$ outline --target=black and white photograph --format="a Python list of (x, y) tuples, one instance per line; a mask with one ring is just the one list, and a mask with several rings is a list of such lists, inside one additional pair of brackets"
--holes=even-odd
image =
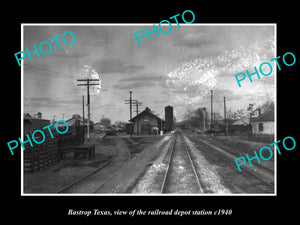
[[(26, 24), (22, 25), (22, 45), (24, 50), (16, 57), (22, 68), (22, 108), (23, 140), (32, 139), (22, 145), (22, 195), (220, 195), (276, 195), (276, 150), (274, 145), (276, 134), (276, 61), (271, 59), (276, 58), (276, 24), (235, 24), (178, 24), (174, 23), (150, 24)], [(291, 64), (293, 57), (288, 55), (285, 62)], [(283, 70), (284, 64), (278, 60)]]
[(297, 197), (298, 152), (296, 143), (298, 134), (297, 101), (298, 92), (297, 71), (297, 7), (287, 2), (276, 3), (266, 2), (195, 2), (194, 6), (174, 2), (165, 6), (160, 2), (123, 2), (87, 2), (41, 2), (7, 3), (2, 14), (2, 48), (1, 105), (2, 131), (0, 139), (1, 152), (1, 192), (3, 196), (2, 220), (17, 223), (41, 224), (46, 223), (81, 224), (219, 224), (272, 224), (278, 221), (297, 221), (298, 210)]

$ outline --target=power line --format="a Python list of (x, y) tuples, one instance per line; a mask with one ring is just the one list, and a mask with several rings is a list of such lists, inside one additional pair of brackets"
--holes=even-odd
[(136, 112), (135, 110), (136, 114), (136, 118), (137, 122), (136, 120), (137, 128), (137, 135), (139, 135), (139, 118), (137, 117), (139, 112), (138, 106), (142, 106), (142, 102), (135, 101), (137, 102), (135, 102), (136, 108)]
[(37, 67), (26, 65), (23, 66), (25, 67), (32, 68), (38, 70), (47, 72), (61, 75), (68, 76), (64, 78), (67, 78), (72, 79), (77, 77), (73, 75), (60, 72), (54, 71), (43, 69)]
[(123, 104), (129, 104), (130, 108), (130, 138), (132, 138), (133, 131), (132, 116), (132, 105), (133, 101), (136, 102), (134, 101), (138, 102), (136, 101), (138, 100), (132, 100), (132, 91), (129, 92), (130, 95), (129, 100), (123, 100), (126, 102)]
[(87, 86), (87, 100), (88, 112), (88, 116), (87, 127), (88, 125), (87, 132), (87, 140), (89, 143), (89, 135), (90, 119), (90, 100), (89, 87), (93, 85), (99, 85), (99, 83), (90, 83), (90, 81), (99, 81), (99, 79), (91, 79), (87, 78), (85, 79), (77, 79), (77, 81), (85, 81), (88, 83), (82, 84), (76, 84), (79, 86)]

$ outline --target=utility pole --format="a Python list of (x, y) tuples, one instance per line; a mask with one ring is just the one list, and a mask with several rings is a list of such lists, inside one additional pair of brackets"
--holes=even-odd
[(213, 90), (211, 90), (211, 129), (213, 129), (213, 122), (214, 124), (213, 117)]
[(130, 106), (130, 136), (132, 139), (133, 130), (132, 115), (132, 104), (138, 101), (136, 100), (132, 100), (132, 91), (128, 92), (130, 93), (130, 97), (129, 100), (123, 100), (126, 102), (123, 104), (129, 104)]
[[(139, 113), (138, 106), (142, 106), (142, 102), (135, 101), (137, 102), (135, 102), (136, 106), (136, 116), (138, 116), (138, 111)], [(137, 135), (139, 135), (139, 122), (138, 117), (136, 117), (137, 121)]]
[(78, 86), (87, 86), (87, 99), (88, 113), (87, 130), (87, 140), (89, 143), (89, 135), (90, 119), (90, 102), (89, 87), (93, 85), (99, 85), (99, 83), (90, 83), (90, 81), (99, 81), (99, 79), (92, 79), (86, 78), (88, 79), (77, 79), (77, 81), (85, 81), (88, 83), (82, 84), (78, 84)]
[(228, 127), (226, 115), (226, 97), (224, 97), (224, 117), (225, 131), (227, 135), (228, 133)]
[(206, 123), (205, 125), (206, 117), (206, 108), (203, 108), (202, 112), (203, 114), (203, 131), (206, 131)]
[(83, 123), (84, 135), (84, 143), (86, 141), (86, 137), (85, 132), (86, 134), (85, 129), (85, 120), (84, 105), (84, 95), (82, 95), (82, 117), (83, 121), (82, 125)]
[(83, 123), (83, 127), (85, 127), (85, 120), (84, 107), (84, 95), (82, 95), (82, 113)]
[(132, 91), (128, 92), (130, 93), (130, 100), (129, 98), (130, 106), (130, 136), (132, 139), (133, 131), (133, 126), (132, 122), (133, 124), (132, 119)]

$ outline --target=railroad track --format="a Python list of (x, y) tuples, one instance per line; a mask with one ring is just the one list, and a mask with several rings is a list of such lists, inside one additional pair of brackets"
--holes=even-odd
[(99, 185), (98, 186), (93, 192), (94, 193), (101, 193), (101, 188), (107, 184), (108, 182), (109, 181), (120, 171), (125, 163), (127, 163), (131, 158), (131, 154), (129, 150), (127, 153), (127, 156), (125, 157), (125, 161), (121, 163), (121, 164), (117, 170), (109, 176)]
[(274, 184), (269, 182), (270, 181), (267, 181), (262, 177), (253, 171), (247, 168), (245, 170), (246, 172), (254, 177), (264, 184), (266, 187), (267, 185), (266, 191), (269, 192), (273, 193), (274, 191)]
[(163, 194), (168, 193), (185, 193), (183, 194), (192, 193), (204, 193), (201, 185), (199, 176), (195, 168), (195, 166), (190, 154), (190, 151), (182, 135), (181, 131), (177, 130), (174, 134), (174, 139), (170, 145), (168, 152), (165, 159), (167, 166), (164, 176), (160, 192)]
[[(257, 179), (267, 187), (265, 189), (269, 192), (274, 192), (274, 183), (273, 185), (274, 179), (273, 180), (274, 174), (274, 170), (257, 163), (252, 163), (254, 164), (253, 167), (243, 167), (243, 169), (244, 171)], [(209, 146), (213, 149), (216, 150), (230, 158), (234, 160), (237, 156), (233, 153), (230, 151), (226, 150), (226, 151), (222, 149), (219, 147), (200, 139), (200, 142), (204, 143), (204, 144)]]
[(116, 174), (128, 160), (130, 160), (131, 155), (129, 150), (127, 153), (121, 152), (119, 149), (119, 151), (115, 153), (113, 157), (102, 165), (102, 166), (98, 168), (86, 175), (80, 178), (74, 182), (57, 191), (57, 193), (61, 194), (66, 193), (95, 193), (99, 192), (102, 187), (111, 179), (116, 175)]

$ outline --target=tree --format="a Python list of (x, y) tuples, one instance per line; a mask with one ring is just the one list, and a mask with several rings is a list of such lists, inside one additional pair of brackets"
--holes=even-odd
[(100, 122), (104, 124), (109, 125), (111, 124), (111, 119), (103, 117), (104, 118), (101, 118)]
[(122, 121), (116, 121), (115, 124), (117, 127), (120, 126), (125, 126), (126, 124), (126, 122)]
[(216, 123), (222, 119), (222, 118), (221, 114), (217, 112), (213, 112), (213, 118), (215, 122)]
[(187, 124), (188, 125), (191, 127), (196, 128), (204, 129), (204, 126), (207, 127), (208, 121), (208, 116), (206, 111), (202, 108), (199, 108), (195, 110), (187, 110), (184, 117)]
[(260, 106), (257, 108), (260, 108), (262, 112), (264, 112), (270, 110), (274, 111), (275, 106), (274, 105), (274, 101), (268, 100)]
[(120, 130), (125, 130), (126, 126), (126, 122), (122, 121), (116, 121), (115, 124), (116, 128)]
[(230, 108), (226, 110), (226, 117), (227, 121), (229, 121), (236, 120), (235, 115), (235, 113), (232, 108)]
[(173, 124), (176, 124), (177, 120), (175, 116), (173, 114)]
[(248, 109), (242, 109), (238, 110), (235, 112), (233, 117), (236, 119), (241, 120), (245, 125), (249, 125), (251, 122), (251, 118), (254, 112), (254, 107), (255, 103), (250, 103), (248, 107), (246, 108)]

